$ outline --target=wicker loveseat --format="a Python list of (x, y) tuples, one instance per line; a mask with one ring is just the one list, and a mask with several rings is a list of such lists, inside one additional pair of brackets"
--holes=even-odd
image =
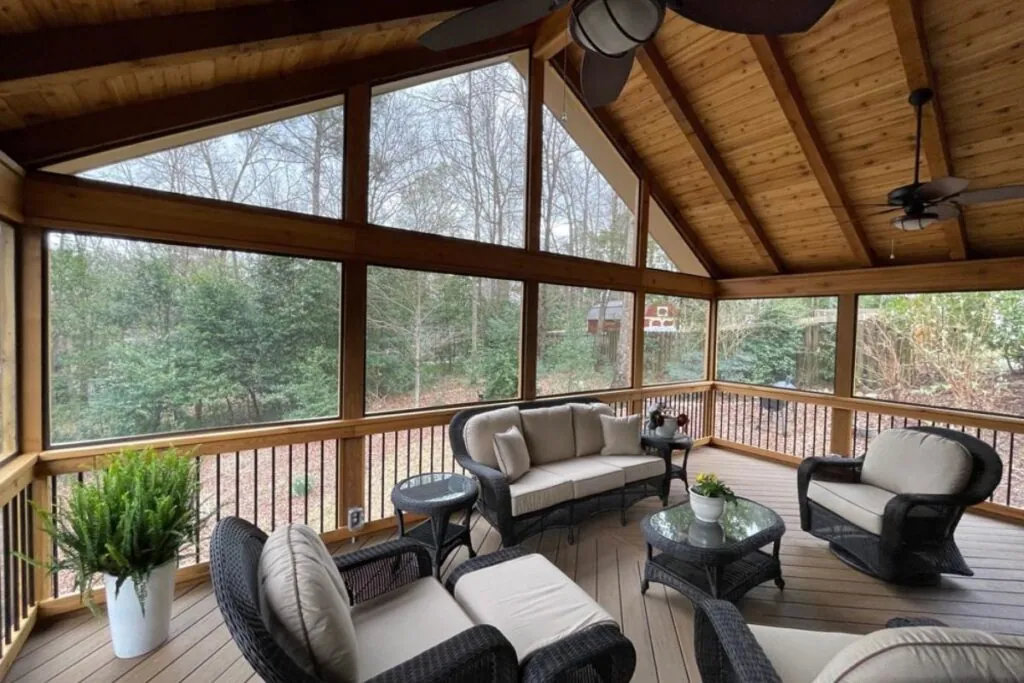
[(841, 560), (861, 571), (890, 582), (911, 583), (934, 583), (943, 572), (973, 576), (954, 540), (954, 532), (966, 508), (988, 499), (1002, 478), (1002, 461), (992, 446), (968, 434), (935, 426), (887, 430), (874, 439), (863, 458), (807, 458), (798, 469), (798, 490), (802, 529), (830, 542), (830, 548)]
[[(597, 414), (613, 415), (612, 408), (591, 397), (573, 397), (525, 402), (503, 407), (484, 406), (464, 410), (455, 415), (450, 425), (450, 439), (456, 460), (478, 479), (481, 493), (477, 503), (478, 511), (499, 531), (504, 547), (510, 547), (546, 528), (570, 527), (569, 543), (573, 542), (573, 527), (585, 518), (602, 511), (619, 511), (624, 526), (626, 509), (643, 498), (656, 495), (667, 501), (670, 464), (663, 456), (637, 452), (626, 454), (602, 454), (601, 424)], [(522, 478), (511, 484), (498, 467), (493, 451), (493, 435), (514, 425), (522, 430), (531, 447), (531, 468)], [(538, 443), (553, 451), (553, 457), (537, 458)], [(544, 419), (545, 433), (531, 428), (535, 417)]]

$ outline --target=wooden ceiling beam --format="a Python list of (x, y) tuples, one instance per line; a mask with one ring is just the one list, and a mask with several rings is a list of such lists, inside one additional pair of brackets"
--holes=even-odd
[(666, 215), (678, 233), (708, 273), (711, 278), (722, 278), (722, 272), (703, 243), (696, 231), (671, 201), (667, 192), (648, 170), (645, 163), (619, 131), (615, 123), (605, 112), (596, 110), (587, 105), (582, 95), (578, 70), (571, 69), (567, 72), (564, 68), (565, 59), (552, 59), (550, 63), (572, 93), (587, 109), (594, 121), (630, 167), (638, 179), (646, 177), (650, 190), (651, 199), (655, 201)]
[(653, 43), (647, 43), (637, 51), (636, 57), (645, 73), (736, 218), (746, 233), (756, 251), (774, 273), (782, 273), (786, 270), (783, 260), (775, 249), (746, 199), (739, 185), (714, 145), (682, 88)]
[(6, 221), (16, 223), (21, 223), (23, 219), (23, 213), (22, 209), (23, 199), (24, 173), (20, 166), (0, 151), (0, 221)]
[(843, 189), (838, 172), (827, 151), (809, 110), (793, 71), (777, 38), (768, 36), (750, 36), (749, 41), (779, 104), (782, 109), (810, 167), (855, 258), (860, 266), (877, 266), (877, 261), (862, 227), (851, 208), (852, 204)]
[(128, 71), (213, 58), (247, 51), (296, 46), (313, 36), (329, 38), (349, 33), (398, 27), (442, 18), (455, 11), (483, 4), (485, 0), (396, 0), (385, 2), (324, 2), (320, 0), (294, 0), (178, 14), (84, 26), (65, 27), (5, 36), (0, 45), (0, 95), (30, 86), (37, 89), (69, 84), (87, 77), (92, 79), (109, 78)]
[[(922, 147), (933, 179), (953, 175), (952, 160), (945, 132), (944, 121), (936, 81), (931, 65), (921, 13), (920, 0), (889, 0), (889, 13), (897, 41), (909, 92), (922, 88), (929, 88), (936, 94), (930, 105), (924, 108), (922, 136)], [(957, 221), (944, 221), (943, 226), (950, 256), (954, 261), (969, 258), (969, 245), (965, 220), (961, 214)]]
[(491, 41), (443, 52), (433, 52), (419, 46), (329, 66), (295, 72), (284, 78), (276, 76), (253, 81), (228, 84), (201, 91), (160, 99), (140, 102), (0, 133), (0, 146), (25, 168), (36, 169), (72, 159), (189, 130), (334, 96), (357, 84), (383, 82), (422, 74), (526, 48), (532, 43), (532, 30), (522, 29)]
[(567, 6), (548, 16), (539, 26), (533, 48), (533, 57), (546, 61), (550, 59), (568, 46), (571, 41), (568, 28), (571, 6)]

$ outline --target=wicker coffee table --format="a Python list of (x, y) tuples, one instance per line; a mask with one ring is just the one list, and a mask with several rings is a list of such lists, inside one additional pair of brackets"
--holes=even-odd
[[(650, 582), (662, 583), (679, 591), (695, 602), (709, 597), (734, 601), (759, 584), (772, 578), (780, 589), (784, 588), (779, 557), (780, 542), (785, 530), (785, 523), (773, 510), (748, 499), (738, 497), (735, 503), (726, 505), (726, 512), (718, 523), (708, 523), (697, 520), (689, 504), (685, 503), (648, 515), (643, 522), (643, 531), (647, 545), (647, 557), (641, 591), (646, 593)], [(769, 544), (774, 544), (772, 553), (768, 554), (760, 549)], [(655, 556), (654, 549), (661, 551)]]
[[(449, 553), (460, 545), (466, 545), (471, 558), (475, 556), (470, 537), (470, 524), (472, 509), (478, 495), (477, 483), (464, 475), (449, 473), (429, 473), (411, 477), (400, 482), (393, 488), (391, 495), (398, 521), (400, 537), (409, 537), (421, 543), (431, 551), (435, 576), (439, 577), (442, 562)], [(407, 531), (404, 516), (405, 511), (429, 516), (429, 520)], [(465, 522), (461, 524), (450, 522), (451, 515), (465, 510)]]

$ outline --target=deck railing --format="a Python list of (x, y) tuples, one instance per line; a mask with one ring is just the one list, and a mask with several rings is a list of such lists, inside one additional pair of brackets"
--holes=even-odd
[(832, 421), (832, 408), (822, 400), (807, 396), (782, 398), (778, 394), (762, 395), (755, 386), (735, 389), (715, 390), (715, 439), (726, 445), (744, 446), (766, 452), (802, 458), (828, 453)]

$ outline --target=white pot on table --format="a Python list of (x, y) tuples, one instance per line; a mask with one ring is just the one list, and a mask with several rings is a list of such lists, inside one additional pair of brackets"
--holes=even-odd
[(720, 497), (708, 497), (695, 492), (691, 489), (689, 493), (689, 502), (697, 519), (706, 522), (717, 522), (722, 516), (724, 512), (725, 499)]
[(655, 431), (659, 437), (670, 438), (675, 437), (678, 427), (674, 418), (673, 418), (671, 422), (666, 421), (666, 423), (656, 428)]
[(135, 583), (130, 577), (125, 580), (119, 591), (115, 591), (117, 578), (104, 573), (106, 601), (112, 643), (115, 656), (124, 659), (138, 657), (151, 651), (167, 640), (169, 633), (176, 564), (173, 560), (152, 570), (147, 578), (147, 592), (144, 612), (135, 590)]

